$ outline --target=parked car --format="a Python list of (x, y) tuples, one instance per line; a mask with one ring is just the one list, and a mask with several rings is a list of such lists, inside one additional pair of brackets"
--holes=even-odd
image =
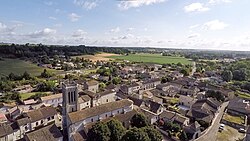
[(237, 131), (241, 133), (246, 133), (246, 129), (242, 128), (241, 128)]

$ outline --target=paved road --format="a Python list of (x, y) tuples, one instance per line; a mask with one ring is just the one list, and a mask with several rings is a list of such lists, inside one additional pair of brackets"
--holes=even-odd
[(229, 102), (226, 102), (222, 104), (220, 111), (216, 116), (215, 119), (212, 124), (208, 129), (207, 132), (197, 139), (194, 141), (216, 141), (218, 131), (219, 125), (220, 127), (220, 122), (223, 115), (224, 111), (227, 106)]

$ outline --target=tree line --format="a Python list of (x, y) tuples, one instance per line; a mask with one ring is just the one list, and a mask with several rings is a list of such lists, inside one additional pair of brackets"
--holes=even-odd
[(52, 57), (55, 55), (63, 55), (68, 56), (83, 55), (88, 54), (93, 55), (100, 52), (106, 52), (111, 53), (122, 54), (129, 53), (129, 50), (124, 48), (118, 47), (120, 48), (108, 47), (92, 47), (83, 45), (75, 46), (63, 46), (49, 45), (37, 44), (39, 45), (23, 44), (25, 45), (19, 44), (9, 44), (5, 45), (0, 45), (0, 57), (17, 58), (35, 58), (39, 56), (48, 56)]

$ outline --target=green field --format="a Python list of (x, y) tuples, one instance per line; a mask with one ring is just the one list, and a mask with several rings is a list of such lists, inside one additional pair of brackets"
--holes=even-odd
[[(26, 71), (32, 75), (35, 76), (37, 76), (41, 74), (42, 71), (43, 73), (44, 68), (40, 67), (37, 66), (37, 65), (27, 62), (17, 59), (4, 59), (4, 61), (0, 61), (0, 76), (5, 75), (7, 75), (12, 72), (12, 73), (17, 74), (22, 74)], [(52, 72), (56, 72), (56, 70), (48, 69), (47, 69), (48, 71), (54, 73)]]
[(38, 94), (45, 95), (49, 95), (53, 92), (33, 92), (29, 93), (24, 93), (20, 94), (21, 98), (21, 100), (25, 100), (29, 98), (34, 95)]
[(176, 64), (180, 62), (180, 63), (185, 64), (191, 64), (191, 60), (190, 62), (188, 59), (181, 57), (164, 56), (163, 56), (160, 54), (148, 54), (144, 53), (146, 54), (130, 54), (126, 56), (112, 56), (108, 57), (111, 58), (125, 60), (136, 62), (152, 63), (163, 64), (172, 64), (172, 63)]

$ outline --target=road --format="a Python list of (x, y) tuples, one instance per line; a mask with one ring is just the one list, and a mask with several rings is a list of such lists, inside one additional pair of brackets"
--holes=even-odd
[(227, 106), (229, 102), (224, 102), (226, 103), (223, 103), (219, 112), (216, 116), (212, 124), (208, 129), (207, 132), (197, 139), (194, 141), (216, 141), (218, 131), (219, 125), (220, 127), (220, 122), (223, 115), (224, 111)]
[(193, 75), (196, 71), (196, 62), (192, 62), (192, 71), (190, 76), (194, 76)]

